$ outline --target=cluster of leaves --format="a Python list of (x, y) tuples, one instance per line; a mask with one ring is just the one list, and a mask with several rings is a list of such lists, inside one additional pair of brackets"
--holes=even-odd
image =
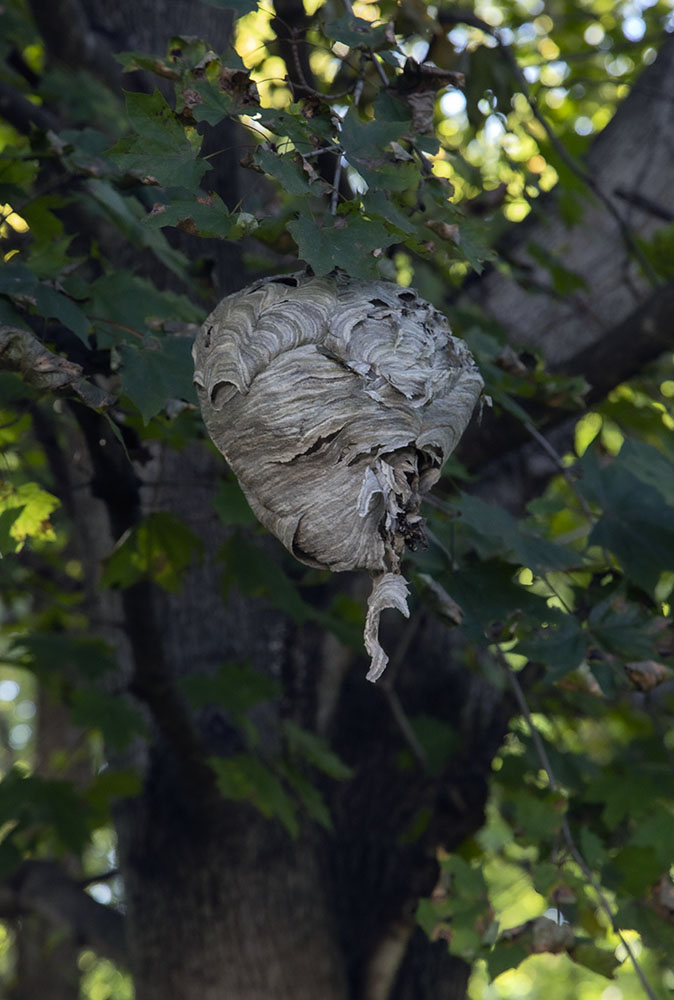
[[(543, 101), (572, 154), (581, 151), (580, 116), (599, 128), (631, 66), (650, 59), (648, 32), (628, 57), (615, 53), (626, 20), (600, 4), (571, 6), (569, 17), (530, 16), (517, 3), (488, 4), (491, 21), (442, 22), (420, 5), (380, 4), (378, 22), (323, 6), (308, 32), (317, 78), (295, 88), (263, 86), (268, 49), (251, 59), (232, 50), (219, 56), (193, 37), (174, 38), (166, 56), (126, 52), (119, 61), (174, 86), (174, 102), (161, 91), (127, 94), (125, 112), (108, 92), (99, 102), (83, 100), (81, 81), (42, 76), (37, 97), (61, 93), (68, 120), (22, 133), (2, 123), (0, 324), (34, 334), (58, 356), (66, 354), (107, 391), (110, 433), (130, 447), (156, 439), (178, 448), (197, 436), (188, 335), (211, 303), (202, 261), (187, 258), (162, 231), (176, 229), (207, 240), (242, 240), (258, 271), (294, 267), (298, 256), (319, 275), (339, 266), (352, 274), (415, 278), (424, 293), (441, 302), (447, 277), (489, 257), (490, 226), (450, 201), (453, 187), (468, 199), (484, 186), (506, 185), (505, 205), (539, 192), (548, 166), (565, 181), (571, 218), (579, 186), (536, 123), (529, 97)], [(674, 544), (671, 387), (656, 368), (638, 387), (623, 387), (578, 427), (577, 455), (522, 520), (448, 487), (466, 472), (452, 462), (446, 498), (431, 517), (432, 545), (412, 565), (430, 600), (447, 591), (460, 610), (467, 665), (504, 687), (511, 672), (530, 680), (534, 719), (518, 718), (495, 764), (489, 824), (454, 856), (442, 859), (443, 882), (418, 911), (421, 924), (469, 962), (482, 958), (492, 979), (536, 952), (562, 953), (604, 976), (614, 974), (616, 938), (595, 891), (601, 884), (618, 927), (637, 930), (663, 971), (674, 953), (671, 825), (672, 705), (666, 694), (672, 660), (670, 601)], [(147, 722), (115, 686), (111, 652), (88, 635), (80, 564), (73, 558), (43, 428), (46, 419), (65, 438), (69, 415), (16, 375), (2, 372), (0, 530), (3, 658), (33, 673), (42, 689), (68, 706), (72, 722), (116, 752), (147, 735)], [(241, 736), (240, 753), (211, 761), (224, 796), (246, 800), (296, 834), (303, 812), (327, 828), (331, 819), (319, 787), (325, 778), (348, 780), (348, 771), (325, 744), (290, 721), (283, 726), (283, 753), (267, 752), (255, 714), (279, 694), (276, 685), (239, 664), (227, 664), (214, 677), (191, 676), (183, 685), (191, 706), (223, 705)], [(36, 775), (24, 759), (0, 782), (0, 866), (4, 872), (25, 854), (80, 852), (108, 820), (111, 800), (138, 791), (139, 778), (128, 769), (105, 767), (76, 788), (68, 778)], [(347, 643), (358, 642), (359, 613), (343, 598), (326, 613), (312, 602), (313, 575), (270, 563), (252, 529), (253, 518), (235, 484), (223, 478), (215, 509), (232, 532), (222, 553), (224, 589), (264, 598), (298, 622), (314, 621)], [(110, 554), (100, 583), (122, 589), (147, 581), (176, 592), (186, 568), (200, 557), (200, 540), (182, 521), (160, 510), (137, 523)], [(498, 411), (530, 422), (529, 402), (573, 410), (582, 405), (583, 384), (509, 359), (499, 331), (467, 319), (464, 328)], [(243, 161), (258, 182), (239, 207), (209, 189), (209, 161), (200, 156), (204, 129), (227, 120), (244, 124), (252, 146)], [(2, 54), (28, 57), (40, 44), (19, 5), (3, 8)], [(456, 748), (443, 719), (415, 719), (418, 738), (439, 772)], [(150, 257), (183, 293), (166, 291), (116, 258), (120, 245)], [(483, 154), (490, 120), (515, 137), (498, 163)], [(442, 115), (443, 95), (455, 94), (462, 69), (467, 78), (465, 119)], [(533, 90), (528, 96), (490, 26), (508, 23), (499, 40), (512, 46)], [(2, 81), (24, 92), (29, 78), (7, 58)], [(235, 0), (242, 40), (248, 18), (267, 16), (246, 0)], [(546, 261), (559, 295), (574, 287), (575, 277)], [(585, 82), (572, 84), (560, 51), (583, 67)], [(663, 18), (665, 4), (649, 6), (649, 26)], [(567, 827), (586, 868), (570, 854)], [(544, 773), (541, 745), (555, 779)]]
[(266, 816), (278, 818), (293, 837), (301, 831), (296, 806), (301, 805), (309, 817), (328, 830), (332, 829), (330, 813), (317, 784), (308, 775), (312, 770), (335, 780), (346, 780), (352, 773), (322, 739), (287, 718), (282, 725), (284, 755), (264, 753), (259, 729), (253, 718), (253, 711), (282, 695), (280, 685), (271, 679), (260, 675), (246, 665), (226, 664), (213, 676), (193, 674), (183, 680), (182, 687), (195, 708), (217, 705), (225, 707), (230, 718), (243, 734), (244, 746), (241, 752), (224, 757), (213, 757), (210, 762), (215, 772), (219, 789), (227, 799), (249, 801)]
[[(446, 179), (433, 173), (430, 159), (439, 152), (439, 142), (432, 133), (436, 93), (460, 82), (461, 75), (419, 64), (404, 55), (392, 26), (375, 27), (361, 18), (347, 15), (335, 20), (318, 18), (316, 45), (349, 47), (348, 84), (340, 105), (316, 90), (281, 109), (264, 106), (250, 72), (235, 51), (220, 57), (192, 40), (174, 38), (168, 58), (154, 60), (132, 52), (121, 56), (125, 70), (144, 69), (174, 81), (176, 93), (174, 112), (158, 91), (151, 95), (128, 94), (127, 115), (137, 134), (119, 141), (109, 154), (120, 169), (154, 187), (156, 198), (147, 224), (157, 227), (174, 225), (204, 237), (235, 238), (253, 231), (257, 240), (276, 245), (284, 229), (296, 243), (298, 255), (320, 276), (338, 267), (356, 276), (374, 276), (387, 270), (385, 250), (395, 244), (425, 259), (442, 251), (448, 259), (465, 259), (478, 269), (488, 252), (471, 227), (462, 228), (460, 211), (449, 199), (453, 191)], [(216, 193), (205, 195), (199, 186), (209, 165), (198, 157), (201, 140), (196, 128), (202, 121), (217, 127), (225, 118), (243, 121), (254, 144), (243, 163), (275, 181), (284, 195), (282, 202), (266, 220), (245, 212), (230, 212)], [(377, 71), (381, 77), (377, 94), (365, 113), (358, 107), (363, 86)], [(339, 185), (343, 170), (348, 171), (350, 186)]]
[[(463, 612), (462, 630), (472, 643), (468, 659), (502, 685), (519, 676), (530, 691), (531, 715), (513, 722), (511, 733), (494, 765), (491, 818), (484, 830), (442, 865), (445, 875), (436, 895), (420, 905), (419, 918), (430, 934), (447, 937), (451, 950), (472, 962), (483, 957), (490, 979), (532, 954), (565, 952), (577, 963), (608, 977), (616, 973), (616, 927), (635, 929), (667, 970), (674, 943), (671, 870), (674, 860), (669, 833), (672, 820), (672, 627), (669, 601), (674, 581), (670, 563), (674, 545), (674, 484), (669, 414), (650, 401), (649, 441), (622, 438), (634, 429), (635, 401), (648, 398), (627, 385), (578, 426), (577, 447), (582, 453), (542, 497), (529, 503), (529, 519), (518, 521), (504, 510), (463, 493), (432, 519), (436, 548), (413, 558), (421, 570), (446, 588)], [(617, 415), (620, 398), (620, 431), (607, 414)]]

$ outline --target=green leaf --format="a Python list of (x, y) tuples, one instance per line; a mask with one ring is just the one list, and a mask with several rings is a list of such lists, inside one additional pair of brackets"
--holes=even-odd
[(125, 72), (133, 72), (137, 70), (144, 70), (159, 76), (177, 80), (180, 79), (181, 74), (165, 59), (134, 51), (123, 51), (114, 53), (115, 60), (119, 62)]
[(410, 120), (368, 120), (362, 119), (354, 108), (350, 108), (343, 120), (340, 139), (347, 157), (355, 159), (371, 157), (379, 157), (384, 148), (391, 142), (403, 138), (411, 125)]
[(284, 720), (283, 729), (288, 745), (289, 751), (336, 780), (345, 780), (353, 776), (353, 771), (333, 752), (322, 738), (298, 725), (291, 720)]
[(15, 870), (24, 859), (23, 853), (16, 845), (9, 835), (0, 844), (0, 879), (4, 879), (14, 870)]
[(36, 632), (32, 634), (18, 637), (14, 640), (13, 647), (27, 656), (29, 669), (46, 676), (60, 674), (67, 677), (72, 670), (88, 678), (95, 679), (115, 669), (116, 661), (114, 653), (110, 646), (101, 639), (88, 637), (80, 638), (59, 633)]
[(111, 697), (109, 693), (93, 690), (85, 690), (80, 688), (73, 691), (71, 698), (71, 716), (74, 724), (86, 728), (94, 728), (100, 730), (106, 743), (111, 747), (120, 750), (128, 746), (135, 736), (148, 736), (147, 726), (140, 712), (123, 697)]
[(415, 189), (421, 178), (420, 167), (415, 160), (399, 161), (386, 151), (391, 142), (402, 139), (411, 129), (411, 121), (398, 119), (367, 120), (361, 119), (355, 109), (351, 108), (344, 118), (340, 135), (340, 141), (349, 162), (361, 175), (370, 188), (375, 189), (404, 192)]
[(593, 606), (588, 616), (587, 624), (594, 640), (611, 653), (619, 657), (623, 661), (654, 658), (653, 636), (648, 629), (649, 620), (638, 608), (627, 603), (618, 592), (610, 595)]
[(663, 869), (659, 857), (651, 846), (637, 846), (629, 845), (620, 849), (611, 860), (611, 873), (617, 872), (619, 876), (619, 887), (621, 892), (630, 896), (639, 897), (662, 876)]
[(671, 836), (671, 831), (674, 825), (673, 809), (671, 803), (659, 801), (653, 801), (646, 817), (640, 821), (630, 839), (632, 845), (651, 848), (656, 855), (662, 871), (668, 870), (674, 862), (674, 842)]
[(226, 525), (253, 525), (257, 523), (257, 519), (253, 513), (236, 479), (220, 479), (214, 502), (215, 509), (221, 522)]
[(215, 704), (227, 710), (238, 722), (257, 704), (278, 698), (282, 692), (278, 682), (254, 669), (249, 664), (227, 663), (220, 667), (216, 675), (191, 674), (180, 681), (180, 685), (195, 708), (199, 708)]
[(12, 534), (12, 528), (24, 509), (23, 507), (6, 508), (0, 512), (0, 557), (8, 552), (15, 551), (17, 547), (17, 539)]
[(131, 530), (118, 546), (109, 558), (102, 574), (101, 583), (104, 587), (129, 587), (143, 579), (149, 578), (168, 591), (176, 592), (180, 589), (183, 573), (192, 562), (201, 555), (203, 544), (198, 536), (177, 516), (168, 512), (158, 511), (150, 514)]
[(30, 829), (34, 835), (37, 829), (43, 834), (55, 837), (59, 850), (68, 850), (79, 854), (89, 839), (90, 825), (89, 818), (72, 783), (64, 780), (48, 780), (35, 775), (27, 776), (16, 768), (7, 773), (0, 783), (0, 826), (11, 824), (22, 830)]
[(671, 456), (666, 455), (654, 446), (642, 441), (631, 439), (625, 441), (618, 456), (618, 460), (623, 468), (629, 473), (641, 481), (657, 489), (663, 499), (670, 505), (674, 505), (674, 467)]
[(315, 616), (311, 606), (305, 602), (284, 570), (258, 546), (246, 538), (239, 532), (234, 532), (222, 547), (221, 554), (226, 570), (223, 579), (224, 594), (234, 584), (247, 596), (266, 596), (272, 604), (291, 616), (296, 623), (301, 623)]
[(288, 831), (294, 838), (300, 832), (294, 804), (279, 779), (266, 764), (257, 757), (250, 754), (240, 754), (235, 756), (224, 758), (210, 758), (209, 762), (216, 775), (218, 789), (225, 798), (237, 801), (248, 801), (268, 818), (277, 817)]
[(491, 981), (503, 973), (511, 969), (517, 968), (529, 955), (525, 945), (520, 941), (499, 940), (486, 956), (487, 968)]
[[(593, 450), (588, 449), (579, 464), (584, 475), (577, 486), (585, 497), (603, 508), (602, 516), (591, 532), (588, 544), (604, 546), (616, 555), (628, 576), (645, 591), (652, 595), (661, 573), (672, 569), (671, 554), (674, 550), (674, 509), (666, 504), (660, 491), (632, 474), (620, 463), (620, 455), (608, 467), (600, 468)], [(656, 473), (659, 482), (666, 482)], [(625, 458), (631, 459), (629, 450)]]
[(37, 280), (33, 272), (23, 265), (11, 263), (4, 263), (0, 271), (0, 293), (6, 294), (12, 296), (28, 296), (33, 294), (37, 284)]
[(143, 93), (125, 92), (126, 112), (132, 126), (144, 141), (157, 142), (165, 144), (169, 147), (182, 144), (185, 140), (184, 130), (167, 102), (159, 90), (155, 89), (152, 94)]
[(522, 839), (529, 843), (554, 840), (558, 835), (564, 816), (564, 801), (558, 793), (530, 788), (520, 788), (511, 790), (503, 810), (505, 817), (513, 827), (518, 827), (523, 831)]
[(450, 758), (459, 747), (459, 738), (455, 729), (447, 722), (429, 715), (418, 715), (410, 718), (410, 723), (416, 737), (424, 751), (429, 772), (434, 775), (440, 774)]
[(419, 900), (415, 914), (415, 919), (429, 938), (433, 938), (438, 926), (449, 914), (448, 912), (449, 908), (447, 902), (423, 898)]
[(621, 964), (620, 960), (616, 958), (615, 949), (609, 950), (601, 948), (589, 941), (578, 940), (569, 951), (570, 957), (578, 964), (608, 979), (614, 979), (615, 971)]
[(38, 284), (35, 289), (36, 308), (41, 315), (58, 319), (61, 323), (73, 332), (88, 346), (88, 335), (91, 325), (90, 321), (78, 306), (68, 298), (56, 290), (44, 284)]
[[(15, 548), (20, 549), (27, 539), (33, 538), (52, 542), (56, 537), (49, 518), (51, 514), (60, 504), (58, 498), (49, 493), (33, 481), (16, 486), (0, 482), (0, 514), (12, 510), (20, 509), (9, 529), (9, 534), (16, 542)], [(9, 520), (4, 520), (5, 528)]]
[(516, 519), (501, 507), (486, 503), (477, 497), (463, 493), (456, 506), (462, 515), (462, 523), (469, 527), (477, 549), (484, 556), (512, 553), (520, 564), (538, 573), (556, 569), (567, 569), (578, 563), (579, 557), (576, 552), (524, 531)]
[(558, 258), (541, 245), (529, 242), (527, 249), (532, 258), (538, 262), (549, 273), (554, 291), (561, 296), (571, 295), (576, 292), (588, 290), (587, 279), (559, 263)]
[(606, 844), (588, 827), (584, 824), (580, 829), (580, 845), (583, 858), (592, 870), (596, 871), (600, 871), (606, 860)]
[(297, 770), (286, 762), (282, 761), (277, 764), (278, 770), (292, 790), (310, 817), (325, 829), (329, 831), (333, 831), (333, 825), (329, 810), (320, 791)]
[(208, 79), (199, 81), (195, 85), (195, 89), (202, 99), (202, 103), (194, 105), (191, 110), (195, 120), (199, 122), (205, 121), (213, 127), (236, 112), (236, 107), (231, 95), (218, 86), (216, 81)]
[(577, 620), (573, 615), (561, 614), (548, 623), (542, 623), (537, 633), (531, 638), (518, 642), (517, 652), (536, 662), (542, 663), (548, 667), (550, 680), (557, 681), (578, 667), (585, 657), (585, 637)]
[(323, 31), (327, 37), (340, 42), (352, 48), (376, 49), (380, 47), (392, 45), (387, 36), (388, 25), (374, 27), (370, 22), (348, 13), (341, 17), (331, 21), (323, 26)]
[(0, 296), (0, 325), (8, 326), (20, 329), (26, 329), (27, 325), (24, 316), (12, 306), (6, 298)]
[(514, 581), (512, 567), (495, 561), (487, 561), (473, 567), (445, 574), (439, 578), (463, 611), (465, 616), (461, 628), (468, 638), (483, 642), (486, 630), (495, 622), (504, 623), (522, 615), (531, 617), (532, 622), (549, 621), (550, 611), (544, 599)]
[(203, 195), (191, 200), (174, 200), (168, 204), (156, 203), (152, 211), (145, 219), (146, 225), (155, 228), (175, 226), (193, 235), (212, 238), (228, 238), (235, 223), (235, 217), (229, 211), (220, 197), (212, 194), (207, 196)]
[(145, 423), (162, 410), (170, 399), (181, 399), (196, 403), (196, 397), (192, 381), (191, 339), (184, 337), (165, 337), (160, 338), (148, 338), (142, 346), (138, 347), (134, 344), (124, 344), (121, 348), (123, 363), (121, 374), (122, 389), (138, 409)]
[(310, 185), (306, 174), (301, 167), (301, 161), (298, 153), (280, 154), (260, 145), (254, 156), (254, 162), (259, 166), (269, 175), (275, 178), (280, 182), (282, 189), (295, 196), (302, 196), (309, 193)]
[[(129, 240), (136, 245), (150, 248), (157, 258), (168, 268), (182, 280), (186, 280), (190, 263), (184, 254), (170, 246), (162, 232), (151, 228), (154, 215), (148, 213), (138, 200), (132, 197), (125, 197), (109, 183), (92, 177), (84, 183), (84, 188), (94, 201), (94, 210), (102, 211)], [(140, 281), (150, 288), (150, 282), (130, 275), (127, 271), (129, 282), (133, 287), (128, 289), (133, 295)], [(154, 298), (161, 293), (153, 288)], [(114, 274), (105, 277), (114, 278)]]
[(483, 226), (469, 220), (459, 220), (459, 233), (458, 248), (477, 274), (481, 274), (484, 270), (483, 263), (495, 259), (495, 255), (488, 242), (488, 235)]
[(109, 822), (111, 804), (120, 799), (135, 797), (141, 793), (143, 788), (143, 783), (140, 775), (131, 770), (114, 769), (107, 767), (96, 775), (83, 794), (84, 799), (92, 810), (93, 826), (102, 826)]
[(363, 197), (363, 205), (366, 212), (370, 217), (379, 216), (396, 229), (399, 233), (409, 235), (416, 233), (417, 227), (398, 207), (393, 199), (388, 198), (385, 192), (381, 190), (368, 190)]
[(451, 879), (451, 889), (446, 908), (451, 920), (451, 936), (450, 949), (452, 953), (468, 960), (474, 959), (481, 952), (484, 935), (484, 928), (489, 911), (489, 902), (486, 883), (481, 868), (473, 866), (457, 853), (440, 862), (444, 874)]
[(206, 160), (198, 159), (186, 139), (182, 144), (173, 146), (150, 140), (145, 141), (140, 137), (126, 137), (119, 140), (109, 152), (110, 157), (116, 162), (120, 170), (126, 173), (136, 175), (144, 184), (183, 188), (195, 191), (199, 190), (199, 183), (204, 174), (211, 168)]
[(87, 308), (90, 315), (95, 316), (97, 342), (99, 347), (110, 347), (126, 340), (135, 341), (143, 337), (150, 324), (156, 328), (156, 319), (181, 320), (188, 322), (200, 321), (203, 314), (183, 295), (159, 290), (150, 282), (120, 268), (114, 272), (103, 275), (91, 284), (89, 290), (91, 298)]
[(287, 111), (270, 108), (261, 108), (260, 124), (271, 130), (279, 139), (287, 137), (293, 144), (298, 152), (302, 155), (313, 153), (317, 147), (317, 138), (321, 137), (325, 142), (333, 142), (332, 126), (318, 117), (309, 119), (303, 114), (303, 109), (301, 105), (290, 105)]
[(159, 91), (155, 90), (153, 95), (130, 93), (126, 94), (127, 112), (130, 122), (139, 134), (122, 138), (107, 153), (124, 172), (138, 174), (145, 183), (154, 183), (169, 187), (181, 187), (196, 190), (203, 175), (210, 167), (207, 161), (197, 158), (201, 140), (194, 147), (189, 142), (182, 126)]
[[(377, 258), (373, 255), (399, 240), (398, 236), (391, 233), (382, 223), (355, 215), (341, 217), (331, 225), (320, 227), (309, 217), (303, 216), (289, 224), (288, 228), (297, 244), (300, 256), (309, 264), (317, 275), (325, 275), (336, 267), (340, 267), (351, 275), (373, 277), (377, 275)], [(345, 225), (343, 219), (349, 219)]]
[(583, 796), (586, 801), (596, 803), (602, 806), (602, 820), (611, 831), (626, 818), (638, 822), (650, 814), (652, 803), (658, 801), (668, 779), (666, 767), (654, 768), (635, 768), (629, 771), (615, 765), (611, 770), (605, 769), (588, 784)]

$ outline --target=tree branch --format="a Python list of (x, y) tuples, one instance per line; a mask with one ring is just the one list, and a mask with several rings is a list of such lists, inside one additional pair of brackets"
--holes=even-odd
[[(653, 291), (631, 261), (603, 205), (585, 201), (583, 223), (573, 226), (564, 221), (555, 191), (536, 200), (530, 218), (509, 230), (508, 258), (526, 275), (526, 285), (493, 268), (472, 279), (448, 303), (448, 313), (479, 303), (489, 320), (504, 330), (511, 343), (536, 348), (543, 356), (550, 371), (568, 375), (582, 375), (591, 385), (586, 401), (592, 405), (674, 345), (674, 283), (671, 279)], [(674, 104), (667, 96), (674, 85), (674, 36), (666, 36), (655, 63), (647, 67), (606, 128), (596, 137), (587, 156), (587, 170), (605, 190), (617, 197), (629, 189), (632, 214), (631, 227), (641, 242), (649, 242), (674, 210), (674, 191), (667, 179), (671, 156), (667, 138), (674, 130)], [(528, 438), (525, 425), (499, 412), (498, 419), (486, 415), (481, 425), (472, 427), (461, 443), (458, 456), (481, 478), (474, 491), (500, 501), (515, 512), (556, 472), (556, 463)], [(550, 439), (558, 452), (565, 452), (577, 417), (564, 408), (525, 405), (537, 430)], [(535, 250), (536, 246), (561, 267), (581, 279), (578, 290), (559, 296), (551, 286), (550, 277)]]
[(0, 81), (0, 115), (19, 132), (23, 134), (29, 133), (32, 125), (44, 131), (56, 131), (59, 126), (58, 120), (45, 109), (30, 102), (20, 93), (4, 82)]
[[(674, 327), (671, 318), (674, 313), (674, 280), (657, 290), (618, 324), (605, 326), (593, 342), (581, 348), (562, 363), (550, 365), (551, 371), (568, 375), (582, 375), (591, 385), (585, 398), (588, 404), (598, 403), (617, 385), (631, 378), (646, 365), (674, 346)], [(491, 417), (488, 412), (479, 426), (473, 424), (459, 446), (458, 454), (471, 470), (480, 472), (480, 490), (492, 490), (496, 479), (507, 473), (512, 508), (521, 508), (540, 486), (542, 473), (547, 478), (557, 470), (555, 461), (542, 462), (540, 449), (531, 444), (526, 425), (504, 413)], [(554, 439), (554, 446), (558, 452), (563, 452), (578, 417), (562, 407), (539, 409), (533, 415), (538, 431)], [(537, 462), (538, 468), (532, 476), (532, 462)]]
[(29, 860), (23, 862), (15, 872), (0, 885), (0, 917), (11, 919), (28, 912), (38, 913), (56, 928), (67, 927), (79, 945), (89, 947), (98, 954), (122, 965), (127, 963), (124, 917), (118, 912), (97, 902), (85, 892), (80, 883), (70, 877), (57, 862)]
[(80, 365), (52, 352), (30, 331), (0, 325), (0, 369), (19, 373), (25, 382), (37, 389), (44, 391), (69, 394), (74, 391), (88, 405), (97, 409), (106, 408), (114, 402), (114, 398), (85, 379)]

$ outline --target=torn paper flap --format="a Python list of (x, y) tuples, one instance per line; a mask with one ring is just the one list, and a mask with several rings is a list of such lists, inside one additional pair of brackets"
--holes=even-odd
[(377, 681), (387, 666), (389, 659), (379, 642), (378, 634), (380, 617), (383, 610), (390, 608), (398, 610), (405, 618), (409, 618), (409, 610), (407, 602), (408, 590), (408, 583), (400, 574), (388, 573), (374, 578), (372, 591), (369, 598), (364, 635), (365, 648), (372, 659), (366, 679), (373, 682)]

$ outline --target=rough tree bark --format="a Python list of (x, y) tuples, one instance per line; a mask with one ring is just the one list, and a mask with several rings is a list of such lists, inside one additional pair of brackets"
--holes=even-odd
[[(585, 377), (590, 386), (587, 402), (595, 402), (674, 345), (674, 282), (654, 275), (638, 246), (674, 220), (674, 190), (670, 182), (674, 139), (674, 35), (664, 35), (656, 61), (644, 71), (608, 126), (595, 139), (585, 162), (576, 162), (584, 208), (581, 220), (574, 227), (564, 221), (555, 191), (537, 201), (529, 218), (510, 235), (506, 246), (508, 266), (500, 265), (469, 284), (466, 295), (504, 328), (512, 345), (539, 350), (551, 370)], [(526, 430), (508, 417), (485, 422), (463, 445), (462, 456), (473, 470), (481, 472), (477, 493), (517, 511), (555, 471), (554, 461), (536, 443), (526, 443)], [(576, 291), (560, 295), (554, 290), (550, 273), (541, 263), (541, 252), (584, 282)], [(573, 420), (554, 432), (559, 450), (569, 438)], [(557, 421), (563, 421), (564, 411), (557, 411)]]
[[(115, 607), (99, 607), (120, 649), (120, 669), (149, 710), (155, 734), (147, 755), (144, 793), (117, 810), (120, 857), (127, 897), (127, 953), (139, 1000), (317, 1000), (459, 1000), (465, 995), (468, 967), (450, 957), (443, 943), (430, 944), (414, 926), (415, 899), (434, 888), (434, 847), (441, 842), (451, 850), (481, 825), (491, 762), (513, 709), (507, 698), (452, 664), (442, 627), (419, 615), (387, 641), (400, 652), (389, 669), (396, 697), (408, 713), (441, 714), (461, 735), (460, 749), (441, 776), (432, 778), (420, 768), (401, 774), (393, 762), (403, 743), (386, 691), (364, 683), (364, 665), (313, 626), (299, 628), (257, 601), (220, 597), (220, 569), (214, 556), (223, 534), (211, 512), (218, 464), (211, 450), (201, 445), (179, 455), (159, 449), (134, 469), (95, 415), (79, 408), (78, 446), (91, 464), (92, 490), (75, 511), (79, 526), (92, 540), (86, 562), (93, 580), (101, 553), (143, 512), (153, 507), (178, 513), (205, 538), (207, 558), (191, 572), (179, 597), (168, 596), (145, 584), (129, 589)], [(189, 670), (209, 671), (226, 661), (245, 659), (284, 681), (285, 704), (269, 708), (265, 736), (272, 741), (280, 712), (331, 736), (340, 755), (356, 769), (353, 781), (325, 787), (336, 826), (331, 836), (309, 827), (296, 842), (249, 806), (223, 801), (216, 793), (202, 754), (236, 750), (237, 734), (218, 711), (201, 712), (196, 729), (172, 682)], [(494, 271), (480, 283), (480, 298), (495, 316), (509, 316), (514, 340), (539, 344), (552, 362), (567, 365), (605, 337), (638, 306), (646, 308), (654, 297), (628, 259), (614, 219), (600, 204), (588, 207), (587, 226), (566, 231), (551, 200), (547, 220), (532, 223), (527, 233), (583, 273), (591, 286), (566, 305), (549, 296), (531, 297)], [(598, 142), (598, 182), (612, 200), (619, 185), (633, 195), (635, 175), (655, 201), (673, 207), (674, 197), (655, 161), (671, 150), (674, 104), (659, 98), (671, 85), (674, 39), (667, 40), (660, 59)], [(109, 48), (163, 51), (172, 33), (203, 34), (221, 48), (228, 27), (221, 14), (187, 1), (119, 0), (115, 5), (68, 0), (65, 23), (81, 25), (94, 72)], [(65, 13), (61, 6), (33, 0), (54, 58), (70, 59), (72, 42), (50, 27)], [(423, 807), (432, 818), (425, 837), (407, 845), (400, 836)], [(632, 200), (631, 219), (645, 237), (657, 223)], [(232, 202), (233, 161), (223, 158), (219, 193)], [(623, 162), (626, 174), (609, 172), (609, 164)], [(652, 143), (653, 115), (662, 139)]]

